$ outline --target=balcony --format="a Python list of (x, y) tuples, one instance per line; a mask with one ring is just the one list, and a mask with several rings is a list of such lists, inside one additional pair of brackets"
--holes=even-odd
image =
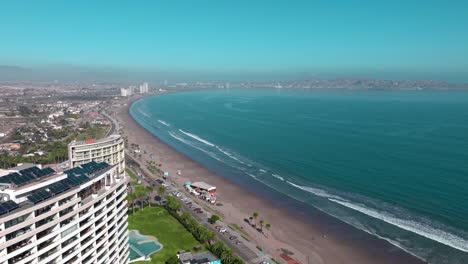
[(70, 217), (72, 218), (69, 218), (65, 220), (60, 223), (60, 227), (63, 227), (69, 224), (75, 220), (75, 217)]
[(92, 218), (93, 220), (93, 217), (87, 217), (86, 219), (80, 222), (80, 227), (82, 227), (91, 221)]
[(61, 244), (62, 249), (66, 247), (78, 239), (76, 236), (74, 237), (73, 237), (67, 240)]
[(58, 252), (58, 248), (56, 247), (39, 256), (38, 259), (40, 262), (43, 261), (49, 257), (57, 252)]
[(59, 216), (62, 217), (65, 215), (66, 215), (73, 211), (73, 207), (69, 207), (65, 209), (60, 211)]
[(50, 245), (54, 242), (55, 237), (50, 239), (49, 239), (43, 242), (37, 246), (38, 251), (39, 251), (45, 248)]
[(68, 250), (62, 254), (62, 259), (66, 258), (67, 257), (76, 251), (76, 247), (74, 248), (72, 248)]
[(50, 216), (45, 218), (37, 222), (36, 223), (36, 228), (40, 228), (39, 227), (48, 223), (54, 220), (54, 215), (52, 215)]
[(7, 249), (7, 253), (9, 254), (27, 245), (31, 243), (31, 239), (29, 238), (27, 239), (25, 239), (8, 247)]
[(28, 232), (32, 230), (31, 226), (27, 226), (29, 227), (26, 227), (19, 229), (16, 231), (6, 235), (6, 241), (8, 241), (17, 237), (23, 235)]
[(38, 240), (52, 233), (53, 231), (53, 227), (49, 228), (43, 231), (36, 234), (36, 236), (37, 240)]
[[(81, 247), (83, 247), (87, 245), (88, 245), (89, 242), (91, 242), (91, 241), (94, 237), (92, 236), (87, 237), (85, 240), (84, 240), (80, 242)], [(92, 248), (93, 247), (93, 243), (90, 243), (88, 249), (89, 248)], [(85, 252), (81, 254), (84, 254), (88, 251)]]
[(45, 213), (50, 211), (54, 206), (54, 204), (50, 204), (52, 205), (49, 205), (45, 207), (39, 209), (35, 211), (35, 215), (36, 217), (41, 215)]
[(8, 261), (9, 264), (13, 264), (23, 260), (24, 259), (31, 255), (31, 252), (29, 251), (25, 251), (27, 252), (24, 252), (12, 258)]
[(65, 263), (67, 264), (71, 264), (78, 263), (78, 257), (76, 256), (74, 257)]
[(92, 227), (89, 227), (84, 230), (80, 232), (80, 235), (81, 237), (85, 235), (91, 231), (92, 229)]

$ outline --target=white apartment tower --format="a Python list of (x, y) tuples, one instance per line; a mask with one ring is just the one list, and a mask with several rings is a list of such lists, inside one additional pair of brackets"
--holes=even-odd
[(117, 165), (117, 170), (119, 174), (124, 174), (125, 164), (124, 139), (120, 135), (114, 134), (99, 140), (92, 139), (81, 141), (73, 141), (68, 146), (68, 155), (70, 163), (70, 167), (72, 168), (91, 161), (102, 162), (106, 162), (111, 165)]
[(142, 94), (148, 93), (149, 91), (149, 86), (147, 82), (144, 83), (139, 86), (140, 92)]
[(87, 264), (128, 263), (129, 253), (128, 249), (127, 212), (126, 190), (128, 180), (125, 174), (118, 173), (118, 165), (111, 165), (104, 162), (98, 163), (93, 161), (63, 172), (56, 172), (50, 168), (31, 167), (0, 177), (0, 264), (52, 263), (62, 263), (67, 264), (76, 263)]

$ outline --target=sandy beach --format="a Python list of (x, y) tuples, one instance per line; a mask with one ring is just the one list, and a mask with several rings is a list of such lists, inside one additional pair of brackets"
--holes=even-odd
[[(124, 130), (129, 142), (139, 144), (141, 148), (148, 152), (154, 154), (156, 163), (161, 163), (164, 170), (169, 172), (173, 181), (180, 187), (187, 181), (204, 181), (216, 186), (218, 191), (218, 199), (223, 205), (213, 207), (222, 214), (225, 223), (234, 223), (240, 226), (263, 248), (276, 259), (280, 259), (281, 249), (286, 249), (294, 253), (292, 257), (302, 263), (328, 263), (332, 264), (347, 263), (365, 264), (388, 263), (423, 263), (423, 262), (385, 241), (367, 234), (318, 211), (305, 204), (301, 204), (284, 195), (277, 193), (265, 186), (253, 184), (248, 188), (243, 187), (237, 183), (213, 172), (163, 142), (136, 123), (128, 113), (128, 108), (131, 102), (120, 102), (109, 109), (109, 113), (114, 113), (121, 126)], [(263, 220), (272, 226), (271, 231), (265, 231), (266, 235), (256, 231), (243, 220), (250, 217), (253, 212), (258, 212)], [(143, 165), (150, 155), (142, 155)], [(177, 170), (182, 170), (182, 175), (176, 175)]]

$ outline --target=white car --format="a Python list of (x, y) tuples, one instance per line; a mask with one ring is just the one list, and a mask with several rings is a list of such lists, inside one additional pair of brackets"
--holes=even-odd
[(178, 197), (180, 197), (182, 194), (180, 192), (175, 195)]
[(160, 185), (162, 185), (162, 186), (166, 187), (170, 186), (168, 184), (164, 183)]
[(227, 230), (224, 228), (222, 228), (218, 231), (221, 233), (225, 233)]

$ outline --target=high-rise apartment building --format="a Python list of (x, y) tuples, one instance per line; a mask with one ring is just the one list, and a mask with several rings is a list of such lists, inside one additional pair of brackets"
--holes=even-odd
[(105, 162), (99, 163), (92, 161), (62, 172), (56, 172), (50, 168), (31, 167), (0, 177), (0, 264), (51, 263), (63, 263), (67, 264), (76, 263), (88, 264), (93, 263), (128, 263), (129, 253), (128, 249), (127, 212), (126, 189), (128, 180), (124, 173), (118, 173), (118, 165), (111, 165)]
[(117, 170), (119, 174), (124, 174), (125, 165), (124, 142), (123, 138), (120, 135), (114, 134), (99, 140), (92, 139), (81, 141), (73, 141), (68, 146), (68, 155), (70, 163), (70, 167), (72, 168), (91, 161), (102, 162), (106, 162), (111, 165), (117, 165)]

